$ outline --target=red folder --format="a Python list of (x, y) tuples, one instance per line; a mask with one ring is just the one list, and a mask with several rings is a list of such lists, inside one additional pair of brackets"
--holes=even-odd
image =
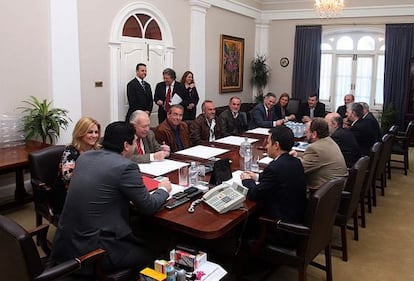
[(143, 182), (149, 192), (150, 192), (158, 188), (159, 181), (156, 180), (152, 178), (142, 175)]

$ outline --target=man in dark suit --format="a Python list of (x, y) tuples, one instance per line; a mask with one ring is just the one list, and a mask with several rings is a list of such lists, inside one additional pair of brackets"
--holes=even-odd
[(325, 104), (319, 102), (316, 93), (312, 93), (308, 98), (307, 103), (303, 103), (301, 106), (301, 111), (300, 109), (301, 115), (301, 119), (303, 123), (310, 121), (312, 118), (317, 117), (325, 117)]
[(375, 129), (377, 137), (377, 141), (380, 141), (382, 138), (382, 131), (380, 127), (379, 123), (375, 117), (369, 110), (369, 106), (368, 104), (364, 102), (360, 102), (363, 108), (363, 116), (362, 118), (370, 121), (372, 125)]
[(360, 157), (359, 147), (357, 142), (352, 132), (348, 130), (343, 128), (343, 120), (339, 113), (329, 113), (325, 116), (325, 120), (327, 121), (331, 138), (337, 143), (344, 157), (347, 167), (351, 168)]
[(274, 106), (276, 102), (276, 95), (270, 92), (265, 95), (263, 102), (256, 105), (252, 110), (252, 118), (249, 127), (251, 129), (259, 127), (266, 128), (271, 128), (283, 124), (283, 120), (282, 120), (277, 116), (275, 111)]
[(345, 117), (346, 119), (347, 105), (354, 102), (354, 95), (352, 94), (348, 94), (344, 96), (344, 105), (342, 105), (338, 107), (336, 112), (341, 115), (340, 116), (344, 119)]
[(241, 133), (247, 130), (248, 125), (247, 122), (247, 116), (245, 112), (240, 111), (241, 102), (240, 98), (235, 96), (230, 98), (229, 103), (229, 107), (220, 114), (219, 119), (220, 126), (224, 136), (228, 136)]
[(153, 108), (153, 99), (152, 92), (150, 84), (143, 80), (147, 74), (147, 70), (146, 65), (142, 63), (138, 63), (136, 67), (136, 77), (130, 81), (127, 85), (127, 95), (129, 107), (126, 117), (126, 121), (128, 122), (131, 115), (135, 110), (141, 110), (147, 112), (147, 114), (150, 114)]
[(363, 116), (363, 108), (361, 104), (357, 102), (347, 105), (347, 116), (351, 123), (351, 127), (349, 129), (354, 135), (356, 139), (360, 149), (360, 154), (364, 156), (369, 154), (370, 150), (372, 146), (378, 139), (378, 134), (375, 127), (373, 126), (372, 121), (367, 120), (362, 118)]
[[(84, 153), (77, 159), (75, 171), (70, 183), (65, 204), (54, 239), (52, 256), (55, 262), (63, 262), (74, 257), (80, 256), (98, 248), (103, 248), (106, 252), (103, 265), (105, 270), (112, 270), (124, 268), (140, 269), (153, 263), (154, 254), (148, 241), (143, 240), (133, 234), (129, 224), (130, 201), (140, 213), (150, 215), (156, 212), (162, 205), (168, 197), (172, 187), (168, 180), (161, 182), (158, 189), (151, 194), (147, 190), (144, 184), (137, 164), (128, 159), (134, 150), (135, 144), (135, 132), (133, 127), (126, 123), (120, 121), (109, 124), (106, 128), (101, 150), (94, 150)], [(83, 268), (84, 273), (92, 273), (92, 268)]]
[[(159, 82), (156, 86), (154, 96), (154, 101), (158, 106), (158, 120), (160, 124), (165, 120), (170, 107), (173, 104), (179, 104), (186, 108), (189, 104), (189, 99), (187, 94), (186, 96), (186, 90), (183, 84), (175, 80), (176, 78), (176, 74), (174, 70), (170, 68), (166, 68), (163, 72), (163, 82)], [(178, 95), (177, 98), (173, 96)]]

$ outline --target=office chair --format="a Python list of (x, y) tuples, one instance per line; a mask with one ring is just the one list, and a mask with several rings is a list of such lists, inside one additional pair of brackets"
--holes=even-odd
[(369, 156), (364, 156), (359, 159), (349, 171), (349, 175), (342, 195), (340, 205), (336, 217), (335, 221), (335, 225), (340, 227), (341, 231), (341, 246), (335, 246), (337, 245), (332, 246), (333, 249), (337, 249), (342, 251), (342, 258), (345, 262), (348, 260), (347, 239), (346, 234), (347, 226), (347, 222), (353, 217), (353, 222), (354, 240), (358, 240), (358, 206), (360, 199), (361, 191), (368, 166), (369, 160)]
[(36, 220), (36, 226), (42, 225), (42, 218), (44, 218), (56, 226), (60, 215), (55, 209), (53, 198), (53, 187), (58, 174), (59, 165), (65, 146), (63, 145), (54, 145), (29, 154), (29, 167), (31, 175), (31, 181), (33, 192)]
[[(297, 268), (298, 272), (298, 280), (302, 281), (306, 280), (306, 269), (309, 264), (326, 271), (326, 280), (331, 281), (332, 277), (331, 246), (331, 240), (332, 230), (341, 197), (341, 193), (344, 185), (344, 179), (334, 179), (324, 184), (310, 196), (303, 224), (293, 223), (261, 217), (259, 219), (263, 227), (263, 231), (264, 235), (268, 234), (266, 228), (273, 229), (276, 227), (278, 231), (284, 231), (295, 234), (299, 237), (299, 241), (295, 249), (288, 248), (275, 243), (271, 238), (266, 236), (261, 240), (254, 241), (252, 245), (264, 243), (260, 248), (258, 258), (272, 263), (285, 264)], [(325, 266), (312, 261), (323, 249), (325, 253)]]

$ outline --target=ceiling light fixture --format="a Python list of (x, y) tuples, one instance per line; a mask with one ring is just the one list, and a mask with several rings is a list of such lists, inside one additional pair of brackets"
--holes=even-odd
[(343, 10), (344, 6), (344, 0), (315, 0), (315, 4), (314, 6), (316, 10), (321, 18), (331, 18), (336, 16)]

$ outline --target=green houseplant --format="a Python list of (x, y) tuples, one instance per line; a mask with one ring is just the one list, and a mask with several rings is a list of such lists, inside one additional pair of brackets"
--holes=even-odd
[(40, 137), (43, 143), (47, 143), (47, 139), (51, 145), (60, 135), (60, 129), (66, 129), (68, 125), (69, 121), (71, 121), (70, 117), (67, 115), (68, 111), (64, 109), (52, 107), (52, 102), (45, 99), (41, 101), (33, 96), (23, 102), (28, 106), (18, 108), (22, 110), (25, 136), (26, 140)]
[(381, 128), (384, 133), (386, 133), (391, 127), (391, 126), (395, 124), (396, 117), (397, 115), (397, 111), (392, 103), (391, 103), (387, 105), (381, 116)]
[(251, 80), (251, 84), (257, 88), (258, 93), (256, 97), (256, 102), (259, 102), (263, 100), (263, 89), (267, 84), (269, 80), (270, 72), (270, 68), (267, 62), (267, 57), (264, 55), (257, 55), (255, 59), (252, 60), (251, 65), (251, 69), (252, 75)]

